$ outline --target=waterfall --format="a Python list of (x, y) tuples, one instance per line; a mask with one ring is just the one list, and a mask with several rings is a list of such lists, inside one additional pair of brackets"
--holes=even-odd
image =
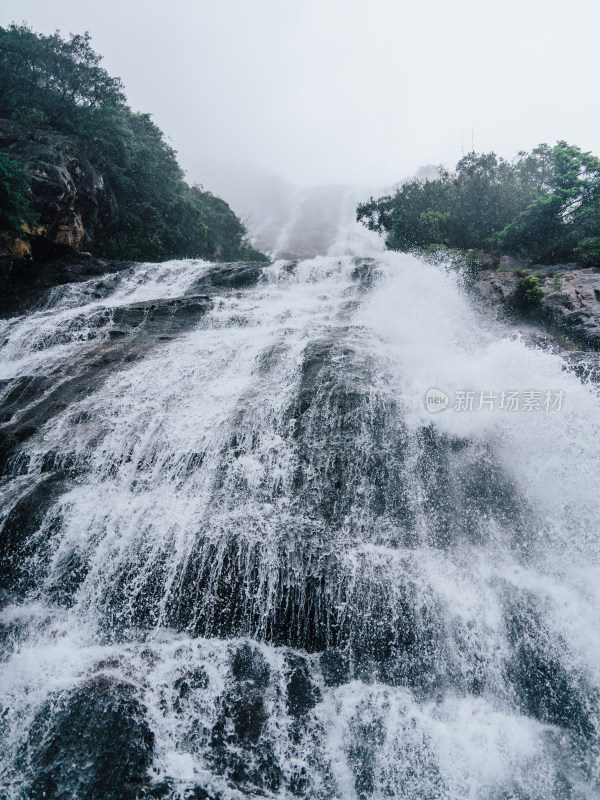
[[(0, 541), (0, 796), (1, 800), (147, 798), (223, 800), (253, 798), (464, 800), (536, 800), (594, 798), (600, 795), (600, 541), (599, 399), (596, 390), (576, 377), (558, 352), (537, 347), (523, 332), (486, 318), (472, 305), (456, 272), (402, 254), (332, 255), (260, 266), (184, 261), (148, 264), (51, 290), (36, 311), (0, 321), (0, 443), (2, 511)], [(501, 393), (540, 393), (532, 411), (499, 408)], [(433, 413), (426, 397), (432, 388), (449, 398), (447, 409)], [(473, 396), (473, 409), (458, 410), (454, 397)], [(548, 392), (562, 403), (544, 409)], [(482, 395), (499, 399), (478, 409)]]

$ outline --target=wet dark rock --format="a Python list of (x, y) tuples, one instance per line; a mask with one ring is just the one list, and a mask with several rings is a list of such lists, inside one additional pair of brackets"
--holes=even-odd
[(78, 473), (77, 459), (73, 453), (58, 453), (54, 450), (49, 450), (42, 457), (40, 468), (41, 474), (52, 472), (59, 473), (69, 477), (76, 477)]
[[(263, 639), (271, 643), (313, 653), (335, 648), (346, 653), (357, 674), (388, 681), (396, 685), (426, 686), (436, 675), (434, 656), (442, 633), (419, 611), (421, 604), (412, 583), (407, 579), (404, 586), (405, 599), (398, 598), (398, 592), (390, 591), (389, 577), (360, 564), (353, 579), (341, 568), (339, 560), (316, 536), (314, 543), (308, 538), (315, 533), (300, 528), (298, 538), (281, 540), (278, 558), (282, 565), (267, 599), (260, 575), (264, 557), (260, 545), (239, 537), (217, 543), (212, 540), (197, 543), (193, 554), (185, 563), (185, 573), (177, 587), (177, 595), (167, 606), (167, 624), (177, 629), (190, 631), (199, 636), (226, 638), (252, 635), (259, 629)], [(249, 645), (242, 645), (232, 657), (232, 673), (237, 679), (266, 684), (269, 672), (259, 653)], [(146, 585), (140, 587), (134, 603), (147, 618), (150, 607), (159, 606), (162, 579), (159, 568), (156, 577), (145, 571)], [(132, 600), (114, 587), (109, 601), (110, 619), (119, 618), (123, 605)], [(330, 669), (333, 682), (336, 657), (327, 655), (324, 661), (324, 670)], [(315, 575), (302, 575), (297, 572), (306, 563), (314, 564)]]
[(201, 787), (195, 787), (195, 788), (186, 792), (185, 796), (185, 800), (220, 800), (222, 796), (221, 794), (212, 794), (207, 791)]
[(566, 351), (561, 354), (565, 363), (564, 368), (577, 376), (583, 383), (600, 384), (600, 353), (589, 351)]
[(152, 761), (154, 737), (145, 720), (145, 710), (132, 685), (103, 676), (99, 676), (76, 689), (47, 701), (35, 718), (20, 757), (20, 765), (30, 777), (27, 796), (31, 800), (73, 800), (81, 798), (88, 800), (133, 800), (150, 787), (147, 771)]
[(296, 417), (297, 421), (296, 436), (300, 433), (299, 427), (302, 422), (302, 416), (315, 402), (319, 385), (323, 383), (323, 378), (331, 381), (331, 360), (334, 347), (334, 342), (330, 340), (310, 343), (305, 349), (302, 366), (301, 383), (296, 402)]
[(70, 608), (75, 602), (75, 594), (85, 579), (89, 571), (89, 565), (81, 553), (72, 550), (53, 566), (51, 578), (45, 588), (47, 597), (55, 603)]
[(600, 696), (576, 670), (570, 669), (563, 663), (570, 658), (565, 646), (560, 652), (545, 628), (536, 598), (532, 595), (512, 593), (506, 596), (506, 612), (508, 637), (511, 645), (512, 656), (507, 666), (507, 675), (523, 713), (536, 718), (543, 722), (559, 726), (579, 737), (597, 741), (598, 730), (596, 726), (600, 707)]
[(0, 424), (8, 422), (12, 419), (14, 413), (25, 406), (31, 401), (40, 396), (46, 389), (49, 382), (47, 378), (43, 376), (23, 376), (13, 380), (0, 380)]
[(145, 785), (136, 789), (135, 800), (170, 800), (175, 796), (175, 792), (172, 780), (168, 779), (151, 785)]
[(596, 269), (582, 269), (558, 272), (552, 277), (548, 275), (541, 278), (543, 290), (547, 292), (541, 300), (541, 312), (548, 321), (573, 337), (590, 345), (596, 349), (600, 349), (600, 271)]
[(385, 741), (385, 733), (382, 721), (377, 718), (369, 722), (356, 725), (357, 729), (354, 733), (354, 741), (349, 750), (349, 762), (354, 775), (355, 791), (360, 800), (365, 800), (373, 795), (376, 789), (376, 777), (375, 770), (377, 759), (377, 753)]
[(260, 651), (254, 648), (248, 643), (244, 643), (235, 652), (232, 657), (231, 665), (232, 673), (237, 681), (249, 681), (258, 687), (264, 688), (268, 685), (270, 674), (270, 669)]
[(9, 275), (5, 274), (4, 278), (6, 291), (2, 291), (2, 264), (0, 258), (0, 317), (14, 317), (44, 307), (50, 300), (53, 289), (58, 286), (89, 281), (96, 276), (103, 277), (87, 291), (90, 299), (102, 299), (114, 291), (113, 275), (136, 268), (137, 264), (131, 261), (116, 261), (88, 256), (84, 258), (84, 253), (66, 252), (58, 257), (44, 258), (28, 263), (13, 265)]
[(350, 601), (356, 608), (349, 623), (348, 635), (353, 677), (368, 683), (379, 681), (390, 685), (407, 686), (421, 696), (431, 695), (445, 678), (441, 667), (444, 637), (434, 608), (422, 606), (414, 585), (407, 575), (402, 590), (402, 597), (390, 598), (390, 588), (387, 583), (374, 581), (370, 575), (357, 582)]
[(556, 660), (523, 642), (515, 653), (514, 660), (509, 669), (509, 673), (524, 713), (547, 723), (560, 726), (584, 737), (596, 737), (596, 728), (593, 722), (593, 709), (588, 707), (590, 695), (589, 687), (579, 687), (574, 684), (572, 675)]
[(234, 262), (215, 265), (189, 288), (188, 294), (211, 294), (228, 289), (237, 290), (255, 285), (260, 279), (264, 265), (258, 262)]
[[(416, 725), (410, 718), (398, 720), (399, 735), (403, 741), (400, 751), (395, 751), (393, 765), (381, 758), (387, 735), (387, 719), (365, 706), (350, 722), (351, 735), (348, 750), (348, 763), (354, 777), (354, 786), (357, 797), (363, 800), (378, 796), (397, 796), (397, 790), (400, 786), (403, 797), (424, 800), (439, 800), (452, 796), (444, 782), (435, 755), (435, 747), (426, 734), (415, 741), (414, 733)], [(496, 793), (486, 796), (486, 800), (497, 800)]]
[(278, 363), (289, 347), (288, 343), (278, 342), (277, 343), (267, 348), (261, 355), (258, 360), (258, 367), (261, 375), (268, 375)]
[[(51, 506), (65, 489), (65, 481), (63, 475), (50, 475), (28, 490), (9, 511), (0, 530), (0, 586), (6, 591), (22, 590), (32, 585), (36, 577), (27, 571), (27, 559), (37, 552), (39, 562), (45, 544), (33, 540)], [(56, 518), (52, 524), (58, 524), (60, 519)]]
[(177, 691), (177, 696), (174, 702), (174, 707), (177, 713), (184, 713), (186, 709), (185, 703), (197, 690), (205, 690), (209, 684), (209, 679), (207, 674), (203, 667), (198, 667), (175, 680), (173, 687)]
[(507, 304), (508, 308), (509, 301), (515, 292), (521, 276), (513, 270), (508, 271), (504, 270), (483, 270), (478, 272), (472, 276), (473, 280), (471, 288), (474, 295), (485, 301), (488, 305), (497, 306)]
[(119, 338), (125, 334), (133, 332), (140, 334), (145, 338), (168, 334), (177, 334), (183, 332), (191, 327), (205, 314), (212, 305), (210, 300), (206, 295), (197, 296), (167, 300), (161, 300), (120, 307), (113, 312), (112, 322), (118, 332)]
[(268, 685), (270, 673), (269, 667), (261, 653), (246, 642), (238, 648), (232, 656), (231, 665), (232, 674), (238, 685), (232, 694), (230, 703), (230, 714), (234, 726), (235, 734), (241, 742), (257, 743), (261, 735), (267, 718), (264, 702), (264, 692)]
[[(266, 614), (263, 602), (264, 587), (260, 579), (263, 553), (260, 544), (233, 535), (228, 542), (199, 541), (192, 556), (187, 561), (177, 591), (177, 595), (168, 606), (167, 624), (181, 630), (193, 630), (195, 635), (224, 638), (249, 636), (262, 627), (264, 638), (271, 643), (315, 652), (324, 649), (330, 640), (336, 636), (337, 612), (327, 598), (325, 576), (300, 577), (292, 570), (281, 569), (278, 583)], [(323, 566), (334, 585), (336, 578), (335, 561), (331, 557)], [(121, 600), (116, 593), (110, 605), (118, 616)], [(289, 545), (284, 540), (281, 544), (281, 560), (285, 560)], [(140, 595), (140, 605), (148, 594), (144, 586)]]
[[(413, 512), (407, 484), (402, 478), (407, 442), (406, 432), (394, 403), (375, 399), (368, 389), (372, 382), (369, 365), (341, 341), (342, 332), (338, 331), (330, 337), (307, 345), (304, 354), (300, 386), (296, 399), (288, 412), (293, 424), (293, 436), (296, 441), (298, 460), (293, 488), (303, 505), (308, 501), (326, 525), (334, 524), (350, 512), (358, 502), (376, 518), (385, 515), (399, 522), (405, 530), (410, 531)], [(395, 429), (394, 436), (382, 435), (391, 428)]]
[[(235, 537), (223, 548), (213, 541), (208, 542), (198, 541), (194, 552), (185, 565), (176, 596), (168, 606), (167, 624), (178, 629), (192, 629), (196, 635), (213, 636), (224, 638), (249, 635), (252, 626), (258, 622), (257, 612), (248, 601), (247, 593), (255, 591), (258, 584), (259, 547), (254, 545), (249, 553), (246, 549), (247, 544)], [(248, 559), (248, 573), (242, 574), (238, 566), (239, 547), (243, 548), (244, 557)], [(120, 602), (116, 597), (115, 606)]]
[(202, 667), (197, 667), (189, 672), (186, 676), (185, 680), (193, 690), (200, 689), (206, 689), (209, 684), (209, 679), (205, 669)]
[(518, 488), (501, 468), (493, 454), (488, 447), (466, 439), (454, 438), (438, 433), (434, 426), (428, 426), (419, 432), (419, 457), (416, 469), (422, 492), (422, 507), (430, 523), (429, 529), (433, 544), (439, 547), (454, 545), (460, 540), (467, 540), (475, 543), (485, 541), (488, 535), (490, 519), (499, 522), (506, 530), (513, 531), (515, 540), (522, 546), (527, 544), (528, 505)]
[[(311, 653), (323, 651), (328, 645), (335, 645), (344, 637), (345, 631), (341, 631), (338, 610), (330, 603), (329, 591), (336, 588), (339, 577), (337, 560), (332, 556), (321, 554), (317, 550), (314, 555), (321, 556), (321, 574), (305, 576), (301, 578), (281, 572), (281, 585), (268, 627), (268, 635), (275, 645), (284, 645)], [(307, 547), (306, 560), (311, 558)], [(282, 546), (282, 559), (285, 550)]]
[(370, 290), (381, 277), (381, 269), (374, 259), (371, 258), (355, 259), (356, 266), (352, 273), (352, 279), (357, 282), (362, 290)]
[(308, 713), (321, 699), (320, 690), (311, 682), (307, 660), (300, 656), (289, 654), (286, 659), (290, 670), (287, 687), (287, 709), (290, 716), (299, 717)]
[(14, 437), (18, 443), (21, 443), (36, 433), (37, 429), (36, 425), (30, 424), (25, 424), (17, 427), (15, 429)]
[(262, 693), (246, 688), (239, 700), (232, 705), (231, 712), (235, 733), (239, 741), (243, 743), (257, 743), (260, 738), (268, 718)]
[(273, 745), (265, 735), (265, 728), (268, 718), (264, 695), (269, 681), (269, 669), (261, 653), (246, 642), (232, 654), (231, 666), (233, 682), (221, 699), (219, 717), (212, 731), (211, 740), (213, 765), (217, 774), (226, 774), (240, 791), (251, 794), (260, 790), (278, 791), (282, 775), (274, 753)]
[(291, 771), (287, 783), (289, 790), (294, 796), (301, 797), (305, 797), (308, 793), (310, 786), (310, 771), (304, 766), (295, 765)]
[(346, 654), (335, 648), (329, 648), (320, 657), (320, 664), (324, 680), (326, 686), (339, 686), (350, 681), (350, 669), (349, 660)]

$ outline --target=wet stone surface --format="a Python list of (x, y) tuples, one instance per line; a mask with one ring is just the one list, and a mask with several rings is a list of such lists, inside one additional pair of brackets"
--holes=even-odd
[(21, 766), (30, 777), (26, 796), (34, 800), (64, 800), (75, 797), (93, 800), (134, 800), (149, 783), (147, 772), (153, 756), (154, 738), (145, 720), (145, 711), (131, 685), (100, 676), (70, 693), (49, 700), (39, 712), (31, 728), (30, 736), (20, 756)]

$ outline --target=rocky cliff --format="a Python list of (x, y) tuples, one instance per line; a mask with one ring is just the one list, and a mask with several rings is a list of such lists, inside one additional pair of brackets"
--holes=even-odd
[[(31, 177), (32, 207), (40, 216), (40, 236), (33, 240), (34, 254), (42, 258), (63, 252), (87, 250), (100, 230), (111, 230), (118, 223), (118, 208), (112, 191), (101, 172), (92, 162), (83, 147), (75, 138), (39, 129), (35, 130), (26, 129), (12, 121), (0, 119), (0, 149), (17, 162)], [(24, 256), (28, 252), (5, 241), (4, 259)]]
[[(596, 268), (581, 268), (576, 264), (545, 266), (535, 266), (523, 271), (512, 259), (504, 257), (499, 269), (485, 269), (477, 273), (472, 284), (472, 292), (487, 304), (514, 314), (525, 315), (541, 323), (548, 325), (580, 343), (595, 350), (600, 350), (600, 270)], [(534, 275), (539, 281), (541, 291), (537, 300), (525, 309), (518, 307), (517, 294), (519, 284), (525, 275)]]

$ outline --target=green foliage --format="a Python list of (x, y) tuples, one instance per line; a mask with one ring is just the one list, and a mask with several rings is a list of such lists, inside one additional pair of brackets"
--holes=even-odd
[(11, 113), (11, 119), (25, 127), (34, 129), (41, 128), (51, 128), (46, 114), (42, 111), (37, 109), (25, 108), (18, 108)]
[(408, 250), (434, 244), (455, 248), (480, 248), (494, 232), (503, 228), (511, 221), (524, 203), (532, 197), (534, 180), (526, 170), (515, 170), (512, 165), (492, 153), (479, 155), (471, 152), (460, 160), (454, 173), (441, 170), (439, 178), (425, 181), (413, 180), (403, 185), (394, 196), (387, 196), (358, 206), (357, 215), (370, 229), (387, 233), (387, 246), (393, 249)]
[(544, 182), (532, 202), (503, 230), (496, 237), (497, 245), (542, 263), (578, 260), (592, 266), (600, 263), (596, 239), (600, 226), (600, 159), (562, 141), (554, 147), (546, 150), (547, 172)]
[[(580, 240), (576, 245), (574, 249), (574, 253), (576, 260), (580, 262), (583, 266), (590, 267), (596, 267), (600, 265), (600, 236), (589, 236)], [(600, 223), (596, 228), (600, 232)]]
[(0, 27), (0, 113), (32, 128), (43, 127), (78, 137), (89, 157), (102, 171), (114, 193), (120, 211), (117, 229), (102, 231), (94, 245), (96, 255), (144, 260), (192, 257), (231, 259), (263, 257), (247, 244), (245, 227), (224, 201), (185, 183), (173, 149), (148, 114), (134, 113), (126, 104), (121, 81), (110, 76), (100, 65), (101, 57), (92, 50), (89, 33), (63, 40), (59, 34), (39, 35), (25, 26)]
[(28, 176), (17, 163), (5, 154), (0, 152), (0, 230), (22, 238), (26, 235), (24, 231), (24, 225), (32, 227), (37, 223), (37, 217), (31, 209), (29, 202), (29, 194), (30, 182)]
[(403, 185), (395, 194), (359, 205), (356, 217), (371, 229), (387, 234), (387, 247), (406, 251), (434, 244), (466, 249), (473, 248), (508, 252), (541, 263), (577, 260), (589, 266), (600, 265), (600, 159), (562, 141), (553, 147), (543, 144), (530, 153), (521, 153), (512, 164), (494, 155), (470, 153), (461, 159), (452, 173), (441, 170), (438, 179), (425, 181), (413, 180)]
[(36, 34), (26, 26), (13, 24), (6, 29), (0, 28), (0, 107), (11, 114), (22, 109), (30, 109), (44, 114), (51, 126), (64, 132), (80, 133), (89, 132), (104, 108), (124, 106), (125, 98), (120, 80), (112, 77), (100, 66), (101, 57), (92, 50), (89, 34), (71, 35), (68, 41), (63, 40), (58, 33), (47, 35)]
[(514, 302), (518, 307), (526, 309), (532, 309), (538, 306), (544, 294), (540, 279), (533, 275), (529, 275), (521, 278), (517, 286), (514, 296)]

